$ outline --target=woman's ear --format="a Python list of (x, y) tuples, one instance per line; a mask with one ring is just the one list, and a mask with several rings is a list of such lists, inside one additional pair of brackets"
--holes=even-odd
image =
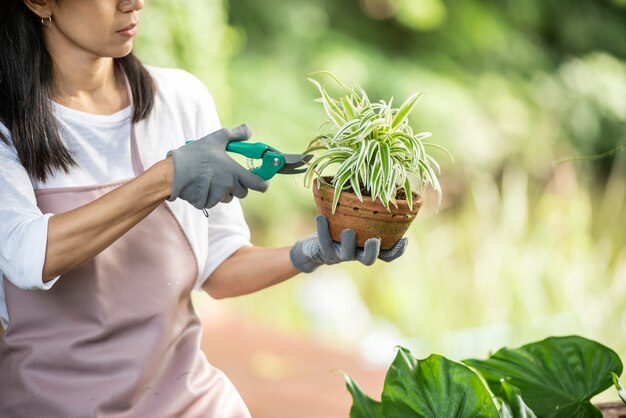
[(52, 10), (50, 6), (50, 0), (23, 0), (24, 4), (35, 14), (42, 19), (46, 19), (52, 15)]

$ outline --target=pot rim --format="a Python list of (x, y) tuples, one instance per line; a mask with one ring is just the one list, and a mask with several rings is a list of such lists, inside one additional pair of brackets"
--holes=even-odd
[[(321, 187), (320, 183), (334, 190), (335, 187), (325, 179), (333, 179), (335, 176), (324, 176), (315, 178), (315, 185), (312, 187), (317, 187), (319, 190)], [(421, 194), (415, 193), (413, 200), (413, 204), (419, 203), (423, 203), (423, 195)], [(352, 191), (345, 190), (340, 193), (347, 193), (356, 196), (356, 192)], [(394, 199), (398, 202), (407, 202), (406, 198), (402, 199)], [(376, 198), (379, 200), (381, 198)], [(370, 195), (366, 195), (369, 197)]]

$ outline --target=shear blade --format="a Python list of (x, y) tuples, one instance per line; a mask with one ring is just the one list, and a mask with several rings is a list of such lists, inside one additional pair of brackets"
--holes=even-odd
[(285, 160), (285, 164), (279, 171), (279, 173), (284, 174), (296, 174), (305, 172), (307, 168), (298, 168), (306, 163), (312, 158), (312, 154), (283, 154)]

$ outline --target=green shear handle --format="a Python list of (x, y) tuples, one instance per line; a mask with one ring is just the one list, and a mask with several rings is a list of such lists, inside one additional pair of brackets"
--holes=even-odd
[[(310, 160), (313, 155), (307, 154), (285, 154), (263, 143), (235, 142), (229, 142), (226, 147), (226, 151), (237, 153), (248, 158), (262, 160), (261, 166), (252, 169), (251, 172), (259, 176), (265, 180), (270, 180), (276, 173), (285, 174), (297, 174), (305, 172), (307, 169), (300, 168)], [(187, 144), (193, 141), (186, 141)]]
[(249, 158), (258, 159), (262, 159), (262, 165), (251, 170), (251, 172), (266, 180), (270, 179), (284, 167), (286, 162), (285, 157), (283, 154), (263, 143), (231, 142), (227, 144), (226, 151), (237, 153)]

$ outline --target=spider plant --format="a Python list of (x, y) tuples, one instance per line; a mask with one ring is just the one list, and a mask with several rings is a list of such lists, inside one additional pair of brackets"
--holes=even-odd
[(369, 193), (372, 201), (379, 199), (388, 211), (390, 203), (396, 206), (397, 190), (404, 189), (409, 207), (413, 207), (414, 192), (420, 196), (429, 185), (437, 191), (439, 206), (441, 202), (441, 188), (437, 177), (440, 172), (440, 166), (434, 158), (426, 152), (428, 147), (437, 148), (451, 155), (444, 147), (424, 141), (432, 135), (428, 132), (414, 132), (407, 119), (422, 93), (411, 94), (398, 109), (393, 107), (393, 99), (372, 103), (365, 91), (356, 82), (349, 88), (330, 72), (322, 71), (311, 75), (328, 75), (348, 92), (338, 99), (331, 96), (323, 85), (313, 77), (307, 79), (317, 87), (322, 96), (315, 101), (322, 103), (328, 118), (321, 127), (329, 130), (311, 141), (305, 153), (317, 152), (305, 175), (305, 186), (310, 187), (314, 178), (323, 183), (324, 169), (338, 165), (330, 184), (335, 188), (332, 209), (334, 213), (342, 191), (352, 190), (362, 202), (364, 192)]

